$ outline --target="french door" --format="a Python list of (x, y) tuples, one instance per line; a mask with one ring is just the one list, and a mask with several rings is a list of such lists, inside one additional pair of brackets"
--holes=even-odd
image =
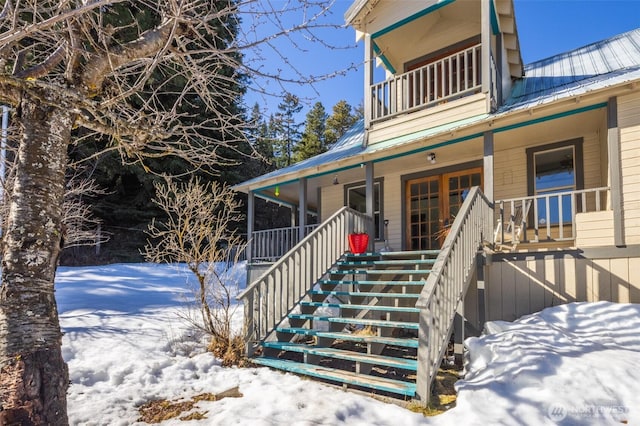
[(406, 250), (416, 250), (439, 249), (442, 244), (451, 225), (471, 187), (476, 186), (482, 186), (482, 167), (469, 169), (409, 180), (405, 182), (406, 206), (406, 237)]

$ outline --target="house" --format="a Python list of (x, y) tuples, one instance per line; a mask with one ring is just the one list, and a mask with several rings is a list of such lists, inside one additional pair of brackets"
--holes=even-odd
[[(248, 352), (258, 363), (366, 390), (381, 390), (427, 403), (434, 377), (454, 334), (458, 353), (465, 333), (478, 333), (486, 320), (510, 320), (554, 305), (575, 301), (640, 302), (640, 272), (631, 266), (640, 260), (640, 29), (527, 65), (522, 64), (513, 0), (429, 0), (398, 3), (390, 0), (355, 0), (344, 18), (365, 41), (365, 117), (327, 153), (235, 186), (248, 195), (250, 282), (240, 298), (244, 301)], [(256, 196), (292, 208), (292, 227), (255, 231), (253, 221)], [(347, 233), (365, 229), (370, 237), (368, 252), (358, 255), (349, 252)], [(375, 62), (385, 69), (386, 79), (374, 81)]]

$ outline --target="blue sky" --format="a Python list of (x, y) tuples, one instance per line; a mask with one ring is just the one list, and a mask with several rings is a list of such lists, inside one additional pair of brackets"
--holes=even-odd
[[(515, 0), (516, 18), (522, 56), (525, 64), (582, 46), (640, 27), (640, 0)], [(304, 115), (315, 101), (321, 101), (328, 111), (339, 100), (344, 99), (354, 106), (360, 104), (363, 98), (363, 66), (358, 66), (363, 60), (363, 43), (356, 45), (354, 29), (348, 28), (343, 29), (333, 28), (318, 33), (329, 45), (347, 47), (343, 49), (330, 49), (317, 44), (311, 44), (295, 49), (288, 43), (278, 44), (279, 54), (288, 58), (293, 66), (303, 74), (328, 74), (355, 65), (358, 69), (347, 71), (345, 76), (338, 76), (310, 86), (290, 86), (285, 89), (305, 99)], [(344, 13), (353, 2), (350, 0), (337, 0), (325, 22), (339, 25), (344, 23)], [(250, 95), (247, 102), (251, 107), (256, 101), (264, 108), (274, 113), (279, 100), (272, 97)], [(272, 53), (264, 52), (266, 68), (281, 69), (283, 74), (291, 72), (281, 58)], [(270, 83), (268, 90), (281, 94), (283, 89)], [(272, 5), (285, 4), (285, 0), (271, 0)], [(396, 0), (400, 2), (417, 0)]]

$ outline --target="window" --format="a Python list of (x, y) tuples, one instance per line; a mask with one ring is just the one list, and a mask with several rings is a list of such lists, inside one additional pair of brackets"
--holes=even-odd
[[(350, 185), (345, 185), (345, 205), (361, 213), (366, 213), (366, 184), (363, 182)], [(380, 178), (374, 181), (374, 211), (375, 233), (375, 240), (384, 240), (384, 223), (382, 211), (382, 179)]]
[[(527, 149), (529, 172), (529, 195), (547, 195), (572, 191), (583, 188), (582, 167), (582, 139)], [(538, 225), (542, 226), (548, 223), (554, 225), (571, 223), (573, 216), (573, 209), (578, 206), (572, 206), (572, 197), (568, 194), (544, 197), (537, 200), (537, 211)]]

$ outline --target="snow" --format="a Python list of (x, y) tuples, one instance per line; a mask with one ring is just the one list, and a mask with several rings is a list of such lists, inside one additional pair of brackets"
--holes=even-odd
[[(495, 322), (490, 325), (491, 334), (466, 340), (469, 351), (466, 378), (457, 383), (458, 397), (457, 407), (439, 416), (427, 418), (398, 406), (340, 390), (311, 380), (262, 368), (223, 368), (212, 355), (201, 350), (206, 341), (183, 318), (192, 314), (188, 301), (194, 281), (183, 265), (120, 264), (116, 265), (76, 268), (60, 267), (56, 278), (57, 298), (63, 332), (63, 354), (69, 366), (71, 383), (68, 395), (69, 418), (72, 425), (138, 425), (138, 406), (153, 399), (187, 399), (204, 392), (217, 393), (238, 385), (243, 396), (211, 402), (200, 401), (195, 410), (206, 413), (206, 419), (188, 422), (197, 425), (381, 425), (455, 424), (474, 425), (619, 424), (623, 421), (633, 424), (640, 421), (640, 305), (607, 303), (577, 303), (550, 308), (511, 323)], [(245, 271), (243, 264), (238, 264), (229, 275), (241, 289)], [(236, 306), (234, 326), (241, 327), (242, 306)], [(183, 420), (166, 420), (163, 425), (184, 425)]]

